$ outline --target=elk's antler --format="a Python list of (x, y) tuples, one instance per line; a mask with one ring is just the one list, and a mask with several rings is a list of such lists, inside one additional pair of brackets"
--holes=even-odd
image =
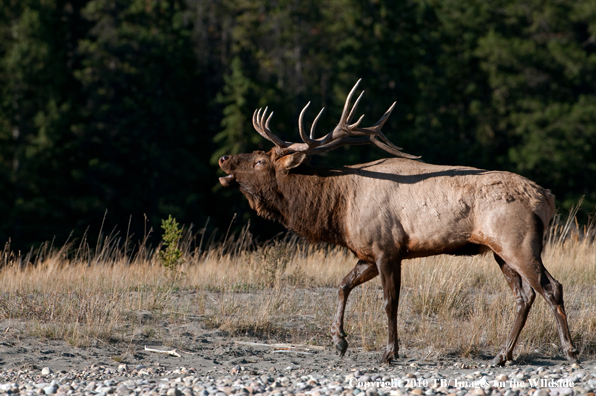
[(274, 143), (280, 153), (285, 154), (293, 152), (303, 151), (310, 155), (323, 153), (345, 145), (360, 145), (372, 143), (387, 152), (399, 157), (414, 159), (421, 158), (402, 152), (401, 148), (396, 146), (380, 131), (396, 105), (395, 101), (377, 123), (370, 127), (359, 127), (364, 115), (359, 118), (355, 123), (350, 124), (364, 91), (359, 96), (350, 110), (350, 104), (354, 94), (361, 81), (360, 78), (347, 96), (339, 123), (332, 132), (318, 139), (314, 139), (314, 132), (318, 121), (324, 109), (322, 109), (314, 120), (310, 130), (310, 135), (306, 134), (303, 120), (305, 112), (309, 106), (310, 102), (302, 109), (299, 118), (299, 132), (304, 143), (295, 143), (287, 142), (274, 135), (269, 128), (269, 123), (273, 112), (266, 119), (267, 108), (261, 113), (261, 108), (253, 113), (253, 126), (260, 135)]

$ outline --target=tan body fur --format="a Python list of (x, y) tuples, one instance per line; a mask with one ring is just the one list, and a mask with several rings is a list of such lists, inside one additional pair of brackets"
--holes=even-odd
[(539, 217), (545, 230), (554, 212), (554, 197), (546, 190), (525, 178), (506, 172), (490, 172), (472, 168), (439, 166), (395, 158), (346, 168), (356, 173), (336, 177), (336, 188), (349, 198), (346, 202), (345, 230), (346, 246), (356, 253), (361, 260), (373, 260), (375, 256), (373, 246), (380, 244), (392, 244), (401, 248), (402, 259), (455, 252), (470, 243), (487, 245), (494, 250), (500, 250), (497, 241), (508, 221), (513, 217), (517, 218), (516, 226), (510, 235), (514, 239), (520, 239), (523, 227), (519, 228), (520, 220), (533, 227), (535, 220), (534, 214)]

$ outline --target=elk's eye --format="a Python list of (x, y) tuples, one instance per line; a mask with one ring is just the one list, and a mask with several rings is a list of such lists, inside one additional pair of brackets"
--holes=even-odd
[(261, 159), (256, 161), (254, 166), (256, 167), (257, 166), (264, 166), (266, 164), (265, 160)]

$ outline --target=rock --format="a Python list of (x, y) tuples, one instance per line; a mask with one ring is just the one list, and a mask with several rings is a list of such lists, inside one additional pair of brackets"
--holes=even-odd
[(120, 384), (116, 389), (116, 393), (120, 395), (128, 395), (132, 393), (132, 390), (124, 384)]
[(573, 394), (573, 390), (570, 388), (559, 387), (557, 388), (551, 388), (551, 394), (553, 394), (553, 392), (557, 392), (560, 395), (571, 395)]
[(55, 394), (58, 388), (54, 385), (51, 385), (44, 388), (43, 387), (43, 392), (46, 394)]
[(233, 393), (233, 389), (232, 388), (228, 386), (225, 386), (223, 387), (218, 388), (218, 389), (227, 395), (229, 395)]
[(96, 387), (96, 382), (94, 381), (92, 381), (88, 383), (84, 389), (86, 391), (94, 391)]
[(168, 396), (182, 396), (182, 392), (179, 389), (175, 388), (169, 388), (166, 393), (167, 395)]
[[(60, 385), (57, 392), (60, 393), (66, 393), (69, 391), (74, 391), (73, 387), (72, 386), (68, 384), (63, 384), (65, 385)], [(56, 386), (56, 384), (53, 385)]]
[(550, 396), (550, 395), (546, 390), (542, 389), (541, 389), (531, 394), (534, 396)]
[(43, 367), (41, 371), (41, 375), (46, 376), (54, 372), (48, 367)]
[(417, 388), (411, 391), (412, 394), (417, 395), (422, 395), (423, 393), (423, 391), (421, 389)]

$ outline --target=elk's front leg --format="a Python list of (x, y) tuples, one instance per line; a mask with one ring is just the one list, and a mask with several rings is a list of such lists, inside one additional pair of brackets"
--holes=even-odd
[(398, 343), (397, 320), (397, 315), (401, 282), (401, 258), (383, 254), (377, 261), (377, 266), (380, 276), (383, 289), (384, 299), (384, 305), (388, 320), (388, 338), (386, 350), (382, 359), (382, 363), (391, 363), (392, 359), (399, 358), (398, 354), (399, 348)]
[(343, 328), (345, 309), (348, 297), (352, 289), (363, 283), (364, 283), (378, 275), (377, 267), (373, 264), (359, 260), (350, 273), (345, 276), (338, 290), (338, 305), (335, 317), (330, 330), (332, 338), (341, 357), (343, 357), (348, 347), (348, 344), (345, 338), (346, 336)]

